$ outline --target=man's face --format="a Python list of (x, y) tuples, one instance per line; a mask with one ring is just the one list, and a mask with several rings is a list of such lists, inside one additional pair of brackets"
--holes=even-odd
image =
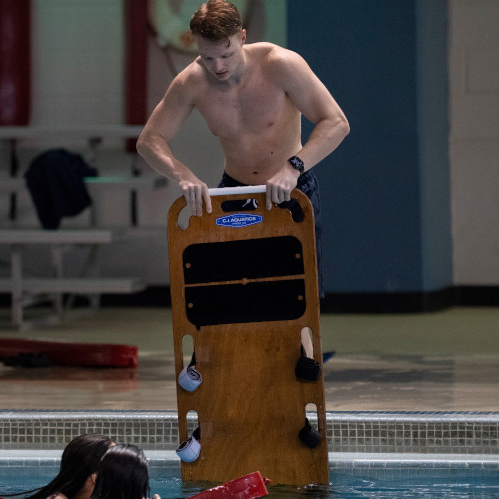
[(246, 39), (246, 33), (243, 29), (240, 34), (233, 35), (230, 39), (230, 45), (225, 41), (221, 43), (215, 43), (200, 36), (194, 36), (196, 41), (201, 61), (209, 73), (213, 75), (218, 81), (226, 81), (232, 77), (237, 71), (243, 56), (243, 46)]

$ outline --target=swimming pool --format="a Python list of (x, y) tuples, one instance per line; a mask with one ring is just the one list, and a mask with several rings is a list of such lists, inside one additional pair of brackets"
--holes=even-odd
[[(269, 498), (277, 499), (351, 499), (355, 498), (398, 499), (465, 499), (499, 499), (499, 462), (492, 456), (466, 456), (436, 459), (408, 456), (403, 460), (394, 460), (382, 455), (365, 455), (363, 459), (352, 460), (345, 456), (330, 453), (330, 484), (326, 486), (293, 487), (269, 485)], [(10, 457), (4, 456), (0, 460), (0, 493), (11, 493), (36, 487), (47, 483), (58, 471), (60, 461), (56, 454), (23, 458), (14, 453)], [(160, 494), (163, 499), (172, 498), (187, 498), (216, 484), (204, 483), (183, 483), (180, 477), (180, 463), (171, 453), (154, 453), (149, 453), (151, 484), (151, 492)]]

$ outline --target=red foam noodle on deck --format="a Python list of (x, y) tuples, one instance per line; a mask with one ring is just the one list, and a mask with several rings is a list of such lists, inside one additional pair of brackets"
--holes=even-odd
[(0, 340), (0, 361), (5, 362), (25, 354), (44, 354), (52, 365), (94, 367), (120, 367), (133, 368), (138, 366), (138, 347), (130, 345), (62, 342), (22, 339), (14, 339), (6, 338)]

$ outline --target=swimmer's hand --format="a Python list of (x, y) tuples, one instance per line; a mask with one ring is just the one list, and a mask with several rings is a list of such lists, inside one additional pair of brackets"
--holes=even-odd
[(160, 495), (158, 494), (154, 494), (153, 498), (151, 499), (161, 499)]
[(280, 170), (272, 177), (267, 181), (266, 188), (266, 206), (267, 210), (272, 209), (272, 203), (279, 204), (285, 201), (290, 201), (290, 197), (291, 193), (296, 186), (300, 173), (288, 164)]
[(179, 181), (179, 184), (187, 203), (190, 207), (194, 216), (202, 216), (203, 212), (203, 201), (207, 213), (212, 213), (211, 199), (209, 194), (207, 185), (203, 182), (202, 182), (194, 176), (192, 179)]

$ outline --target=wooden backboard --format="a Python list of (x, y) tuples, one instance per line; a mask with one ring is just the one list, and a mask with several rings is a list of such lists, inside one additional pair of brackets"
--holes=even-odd
[[(201, 385), (193, 392), (185, 391), (177, 382), (177, 393), (180, 442), (188, 438), (187, 415), (189, 411), (196, 411), (201, 432), (201, 454), (195, 462), (182, 464), (182, 480), (224, 482), (258, 470), (273, 483), (295, 485), (328, 484), (329, 478), (324, 391), (322, 372), (317, 382), (298, 381), (295, 375), (295, 366), (300, 355), (301, 329), (309, 327), (313, 336), (314, 359), (322, 365), (322, 360), (313, 209), (308, 198), (297, 189), (291, 194), (302, 209), (301, 221), (294, 221), (290, 210), (277, 207), (265, 210), (265, 193), (212, 196), (212, 213), (190, 218), (188, 228), (180, 228), (179, 219), (186, 204), (183, 196), (172, 205), (168, 218), (170, 276), (176, 377), (184, 368), (183, 338), (188, 334), (192, 337), (196, 358), (196, 368), (203, 376)], [(319, 446), (312, 449), (303, 444), (297, 435), (305, 423), (307, 404), (314, 404), (317, 412), (318, 430), (322, 436)], [(248, 198), (256, 200), (258, 208), (250, 210), (226, 211), (226, 202)]]

